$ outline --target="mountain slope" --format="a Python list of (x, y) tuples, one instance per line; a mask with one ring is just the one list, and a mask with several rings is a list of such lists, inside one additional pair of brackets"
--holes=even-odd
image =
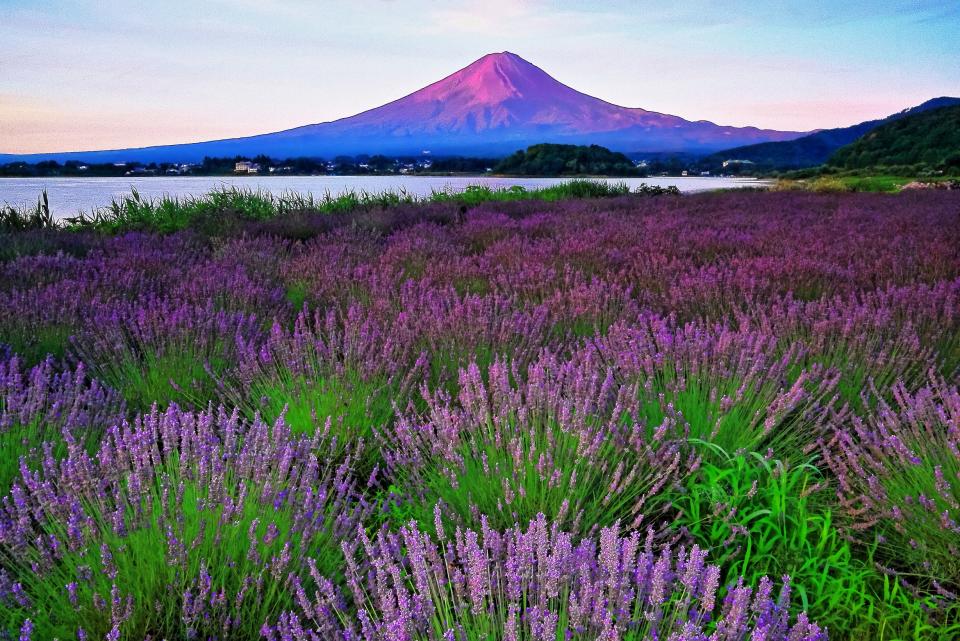
[(804, 168), (824, 164), (834, 152), (840, 148), (853, 142), (876, 128), (888, 123), (920, 113), (946, 106), (960, 104), (960, 98), (948, 97), (939, 97), (882, 119), (863, 122), (849, 127), (824, 130), (789, 141), (762, 143), (728, 149), (706, 158), (703, 162), (717, 164), (728, 159), (748, 160), (755, 163), (757, 169), (768, 170), (783, 170)]
[(836, 151), (828, 160), (829, 165), (847, 169), (858, 169), (922, 165), (927, 168), (960, 171), (960, 104), (903, 117), (878, 127), (856, 141)]
[(266, 154), (274, 157), (321, 156), (368, 153), (418, 154), (426, 148), (435, 154), (504, 155), (536, 143), (600, 144), (617, 151), (677, 151), (706, 152), (748, 143), (796, 138), (802, 133), (720, 126), (708, 121), (689, 121), (682, 118), (642, 109), (617, 106), (572, 89), (515, 54), (504, 52), (487, 55), (452, 75), (391, 103), (336, 121), (314, 124), (269, 134), (200, 143), (108, 151), (38, 154), (16, 157), (21, 160), (58, 159), (82, 159), (94, 162), (129, 160), (154, 161), (199, 159), (206, 155), (221, 156)]

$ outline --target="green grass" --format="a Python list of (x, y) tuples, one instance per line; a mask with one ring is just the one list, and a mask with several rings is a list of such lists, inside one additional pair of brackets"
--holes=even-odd
[[(0, 487), (7, 489), (20, 477), (20, 460), (24, 459), (31, 469), (37, 468), (43, 457), (43, 444), (49, 442), (51, 446), (51, 453), (56, 460), (62, 459), (66, 452), (66, 444), (58, 431), (60, 426), (55, 430), (49, 430), (43, 420), (38, 418), (25, 424), (18, 421), (0, 430), (0, 452), (7, 453), (0, 458)], [(2, 398), (0, 398), (0, 409), (2, 409)]]
[(69, 325), (58, 323), (26, 322), (22, 319), (15, 319), (16, 325), (3, 328), (0, 337), (0, 344), (5, 344), (22, 359), (25, 364), (31, 366), (39, 363), (49, 356), (62, 362), (67, 354), (70, 341), (70, 337), (74, 330)]
[(847, 187), (849, 191), (864, 192), (897, 193), (903, 185), (904, 185), (916, 179), (899, 176), (890, 176), (878, 175), (876, 176), (846, 176), (840, 178), (841, 182)]
[(933, 635), (960, 632), (955, 610), (943, 613), (954, 618), (954, 624), (938, 629), (931, 625), (928, 609), (937, 607), (933, 600), (922, 600), (874, 566), (875, 546), (864, 551), (847, 539), (834, 521), (828, 480), (811, 461), (790, 467), (781, 460), (768, 459), (756, 453), (730, 455), (714, 445), (699, 444), (712, 452), (709, 461), (684, 482), (683, 491), (672, 500), (679, 514), (672, 527), (688, 533), (697, 544), (710, 551), (711, 562), (721, 564), (728, 582), (741, 575), (754, 584), (763, 576), (791, 576), (795, 607), (808, 613), (812, 620), (829, 627), (831, 640), (947, 638)]
[(33, 207), (17, 207), (5, 204), (0, 209), (0, 232), (19, 231), (42, 229), (48, 229), (56, 227), (55, 221), (50, 211), (47, 193), (44, 189), (38, 199), (37, 205)]
[(875, 175), (851, 173), (827, 173), (819, 176), (805, 177), (786, 177), (778, 180), (775, 189), (782, 190), (803, 190), (819, 192), (861, 192), (884, 193), (898, 193), (904, 185), (918, 180), (926, 182), (937, 182), (948, 178), (879, 174)]
[(383, 378), (365, 380), (353, 371), (310, 378), (280, 369), (275, 376), (259, 378), (251, 385), (249, 399), (260, 399), (252, 408), (271, 424), (281, 416), (293, 433), (311, 434), (329, 429), (330, 446), (332, 455), (339, 458), (348, 450), (355, 451), (361, 441), (364, 446), (356, 465), (361, 474), (368, 473), (377, 465), (383, 462), (374, 439), (375, 432), (385, 426), (392, 420), (394, 412), (392, 403), (396, 390)]
[(301, 280), (290, 283), (287, 287), (285, 293), (285, 297), (293, 309), (297, 310), (301, 310), (308, 299), (309, 293), (309, 283)]
[(216, 380), (210, 375), (223, 371), (227, 365), (227, 360), (214, 356), (197, 353), (185, 346), (182, 350), (172, 349), (162, 353), (148, 351), (139, 356), (132, 352), (124, 353), (111, 362), (101, 364), (96, 368), (100, 378), (113, 388), (120, 392), (130, 407), (147, 411), (155, 402), (162, 407), (172, 402), (182, 406), (198, 405), (202, 407), (207, 400), (216, 396)]
[[(557, 185), (529, 190), (519, 186), (496, 188), (479, 185), (469, 186), (462, 192), (436, 191), (427, 196), (416, 196), (402, 189), (382, 192), (350, 191), (335, 196), (328, 192), (319, 197), (291, 192), (276, 196), (268, 192), (224, 187), (202, 196), (164, 197), (155, 200), (144, 198), (135, 190), (129, 195), (115, 200), (108, 206), (87, 214), (68, 219), (64, 223), (68, 229), (93, 229), (109, 233), (118, 233), (135, 230), (169, 233), (190, 227), (224, 224), (230, 218), (251, 221), (263, 221), (290, 214), (342, 214), (364, 209), (386, 208), (401, 205), (436, 203), (450, 203), (470, 207), (486, 202), (533, 200), (553, 201), (569, 198), (596, 198), (626, 195), (632, 192), (625, 183), (610, 183), (587, 180), (574, 180)], [(644, 186), (635, 192), (650, 195), (677, 193), (675, 189)], [(12, 224), (21, 225), (32, 219), (27, 211), (9, 215)]]

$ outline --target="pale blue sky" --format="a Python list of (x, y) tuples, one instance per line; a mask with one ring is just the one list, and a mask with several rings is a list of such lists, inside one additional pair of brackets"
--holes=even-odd
[(138, 146), (245, 135), (338, 118), (390, 101), (445, 76), (486, 53), (507, 50), (517, 53), (568, 85), (611, 102), (728, 124), (803, 130), (849, 124), (885, 115), (938, 95), (960, 95), (960, 2), (887, 1), (867, 2), (700, 2), (570, 2), (479, 0), (475, 2), (254, 0), (152, 1), (0, 0), (0, 153)]

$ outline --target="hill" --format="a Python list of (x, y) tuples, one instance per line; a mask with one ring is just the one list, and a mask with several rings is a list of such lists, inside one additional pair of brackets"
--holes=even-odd
[(536, 143), (597, 144), (622, 152), (708, 152), (751, 143), (797, 138), (803, 133), (718, 125), (705, 120), (691, 121), (675, 116), (638, 108), (622, 107), (588, 95), (559, 82), (543, 70), (511, 52), (502, 52), (485, 56), (445, 78), (391, 103), (336, 121), (308, 125), (284, 131), (248, 137), (189, 144), (117, 150), (0, 156), (0, 162), (48, 160), (99, 162), (142, 161), (197, 161), (206, 156), (224, 157), (264, 155), (281, 158), (369, 154), (419, 155), (425, 149), (435, 155), (503, 156)]
[(867, 121), (848, 127), (823, 130), (793, 140), (761, 143), (732, 148), (711, 155), (703, 159), (703, 164), (712, 168), (719, 167), (725, 160), (745, 160), (753, 163), (753, 169), (762, 171), (798, 169), (817, 166), (826, 163), (834, 152), (885, 124), (942, 107), (960, 104), (960, 98), (950, 97), (939, 97), (882, 119)]
[(848, 170), (900, 168), (914, 172), (925, 170), (942, 170), (960, 174), (960, 104), (916, 114), (893, 121), (875, 129), (851, 144), (836, 151), (830, 158), (827, 165)]
[(571, 175), (594, 175), (627, 176), (636, 175), (637, 171), (630, 159), (622, 153), (612, 151), (597, 145), (584, 146), (549, 144), (540, 144), (529, 147), (526, 151), (519, 151), (506, 158), (493, 168), (494, 173), (510, 175), (550, 176)]

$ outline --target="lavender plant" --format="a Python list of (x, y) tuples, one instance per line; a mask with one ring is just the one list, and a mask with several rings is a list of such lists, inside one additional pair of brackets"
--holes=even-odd
[(646, 316), (632, 324), (615, 326), (607, 336), (592, 343), (602, 357), (614, 365), (622, 380), (633, 382), (637, 388), (640, 415), (651, 425), (672, 418), (684, 425), (690, 440), (712, 444), (730, 453), (762, 452), (771, 457), (797, 459), (815, 445), (817, 434), (822, 433), (825, 410), (830, 407), (836, 379), (832, 372), (817, 368), (803, 370), (796, 367), (803, 355), (803, 347), (795, 342), (782, 348), (773, 334), (749, 330), (734, 331), (721, 326), (706, 326), (690, 323), (680, 327), (669, 319)]
[(147, 409), (154, 403), (204, 404), (216, 396), (218, 380), (228, 368), (236, 365), (239, 352), (250, 342), (255, 342), (262, 332), (254, 316), (218, 310), (211, 305), (191, 305), (165, 299), (149, 299), (140, 303), (125, 305), (104, 305), (94, 308), (93, 321), (89, 330), (75, 340), (74, 349), (79, 358), (92, 365), (100, 378), (122, 393), (129, 404), (136, 409)]
[(361, 441), (367, 445), (360, 464), (367, 472), (383, 462), (372, 440), (376, 431), (381, 431), (392, 422), (395, 406), (405, 406), (403, 399), (413, 397), (417, 381), (424, 373), (423, 357), (414, 357), (409, 344), (397, 340), (382, 329), (377, 321), (358, 307), (352, 307), (342, 316), (331, 310), (324, 314), (300, 312), (289, 332), (276, 323), (262, 345), (252, 345), (240, 355), (235, 378), (239, 383), (225, 392), (236, 405), (245, 405), (251, 414), (260, 413), (269, 421), (282, 416), (294, 432), (309, 433), (327, 429), (336, 437), (339, 453), (356, 448)]
[(353, 532), (368, 512), (351, 477), (351, 457), (336, 463), (326, 457), (328, 434), (296, 437), (283, 422), (244, 421), (223, 409), (192, 413), (171, 406), (109, 429), (95, 457), (73, 446), (66, 461), (44, 459), (41, 471), (25, 472), (0, 509), (0, 549), (4, 550), (0, 579), (0, 629), (12, 635), (30, 622), (34, 639), (74, 638), (201, 639), (256, 638), (259, 627), (295, 605), (290, 583), (311, 585), (312, 574), (338, 575), (340, 542)]
[(429, 411), (423, 422), (411, 416), (399, 421), (392, 436), (390, 462), (392, 475), (409, 494), (421, 523), (429, 522), (429, 512), (437, 502), (460, 522), (477, 525), (484, 519), (500, 529), (544, 513), (556, 523), (590, 531), (621, 521), (632, 529), (653, 521), (666, 506), (663, 491), (698, 463), (680, 447), (687, 436), (676, 416), (668, 413), (660, 423), (648, 423), (640, 413), (638, 385), (621, 385), (589, 350), (581, 360), (564, 362), (547, 353), (523, 374), (503, 361), (492, 363), (485, 380), (475, 364), (461, 371), (457, 404), (443, 392), (427, 396)]
[(0, 488), (8, 489), (18, 475), (21, 465), (36, 466), (44, 456), (62, 459), (71, 445), (89, 451), (95, 450), (104, 431), (124, 418), (125, 411), (122, 399), (114, 392), (89, 378), (82, 363), (74, 370), (58, 371), (51, 357), (28, 370), (17, 355), (6, 359), (0, 358), (0, 453)]
[(757, 639), (811, 641), (827, 638), (826, 632), (801, 613), (791, 625), (789, 577), (776, 595), (772, 581), (763, 578), (755, 590), (740, 580), (727, 587), (726, 596), (720, 594), (720, 567), (706, 563), (706, 552), (697, 547), (677, 549), (654, 546), (652, 532), (644, 540), (639, 531), (621, 538), (615, 525), (599, 532), (599, 538), (578, 540), (540, 515), (524, 528), (518, 526), (499, 532), (485, 526), (480, 531), (456, 529), (450, 537), (438, 523), (435, 540), (413, 523), (392, 534), (382, 530), (372, 541), (361, 531), (362, 559), (346, 550), (349, 591), (359, 610), (355, 616), (343, 610), (343, 602), (328, 585), (312, 594), (297, 585), (298, 611), (285, 613), (276, 625), (262, 629), (265, 639), (345, 639), (413, 641), (493, 638), (514, 640), (647, 639), (732, 640)]
[(901, 382), (892, 389), (893, 403), (889, 404), (882, 398), (877, 399), (877, 407), (864, 418), (850, 416), (850, 426), (838, 429), (832, 442), (825, 444), (824, 455), (838, 481), (838, 497), (847, 516), (847, 528), (853, 535), (875, 541), (882, 555), (879, 561), (911, 584), (954, 601), (960, 588), (960, 467), (960, 394), (956, 386), (935, 377), (928, 385), (912, 393)]

